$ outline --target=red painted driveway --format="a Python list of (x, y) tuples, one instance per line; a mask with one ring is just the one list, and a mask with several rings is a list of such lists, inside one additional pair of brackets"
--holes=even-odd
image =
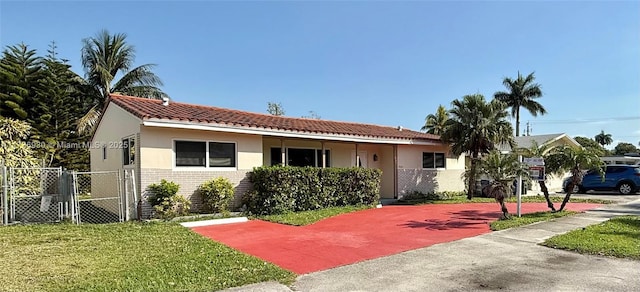
[[(386, 206), (380, 209), (372, 209), (340, 215), (306, 226), (290, 226), (255, 220), (244, 223), (199, 227), (192, 228), (193, 231), (246, 253), (253, 255), (299, 274), (304, 274), (398, 253), (405, 251), (474, 236), (490, 232), (488, 223), (500, 217), (499, 205), (495, 203), (474, 203), (470, 204), (447, 204), (412, 206)], [(524, 203), (521, 211), (527, 213), (547, 210), (546, 203)], [(580, 211), (596, 208), (600, 204), (569, 203), (569, 210)], [(516, 204), (507, 204), (510, 211), (515, 213)]]

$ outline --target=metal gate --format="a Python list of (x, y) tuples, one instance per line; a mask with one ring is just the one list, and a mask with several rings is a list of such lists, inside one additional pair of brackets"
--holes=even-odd
[(0, 212), (3, 224), (30, 223), (50, 223), (69, 220), (78, 224), (85, 223), (106, 223), (119, 222), (137, 218), (137, 209), (138, 197), (135, 191), (136, 189), (133, 170), (118, 171), (88, 172), (62, 171), (62, 168), (9, 168), (0, 166), (0, 201), (1, 205)]
[(60, 191), (61, 186), (62, 168), (8, 168), (9, 178), (9, 189), (8, 194), (10, 201), (9, 222), (26, 223), (57, 222), (63, 219), (64, 214), (64, 206), (69, 204), (68, 197)]

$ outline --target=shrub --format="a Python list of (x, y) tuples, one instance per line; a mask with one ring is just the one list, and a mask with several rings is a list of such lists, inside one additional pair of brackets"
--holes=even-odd
[(169, 182), (163, 179), (162, 178), (160, 184), (153, 184), (148, 187), (149, 191), (153, 194), (148, 199), (149, 203), (153, 206), (155, 218), (169, 219), (178, 216), (188, 215), (190, 208), (190, 201), (177, 193), (179, 189), (179, 185), (173, 182)]
[(280, 166), (257, 167), (249, 174), (249, 178), (254, 188), (243, 196), (243, 202), (250, 213), (258, 215), (278, 214), (290, 211), (305, 211), (337, 206), (356, 205), (368, 205), (378, 201), (381, 171), (377, 169), (349, 168), (324, 168)]
[(235, 191), (233, 185), (227, 178), (219, 177), (220, 178), (213, 179), (204, 183), (197, 188), (202, 197), (205, 207), (214, 212), (226, 212), (229, 210), (229, 206), (233, 201)]

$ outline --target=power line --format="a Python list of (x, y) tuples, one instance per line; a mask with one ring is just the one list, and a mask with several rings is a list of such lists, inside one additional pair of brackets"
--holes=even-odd
[(585, 123), (608, 122), (626, 121), (635, 120), (640, 120), (640, 116), (630, 116), (628, 117), (622, 117), (600, 118), (594, 118), (596, 119), (588, 118), (578, 118), (574, 119), (556, 120), (550, 120), (532, 121), (532, 123), (537, 124), (564, 124), (581, 123)]

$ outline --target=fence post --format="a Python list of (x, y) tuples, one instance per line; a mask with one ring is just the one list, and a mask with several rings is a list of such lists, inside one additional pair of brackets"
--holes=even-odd
[(8, 225), (9, 221), (8, 206), (8, 188), (7, 173), (7, 169), (4, 165), (0, 168), (0, 172), (2, 172), (2, 205), (3, 211), (2, 209), (3, 219), (3, 225)]
[(130, 210), (129, 201), (129, 195), (128, 197), (129, 192), (129, 188), (128, 184), (129, 180), (129, 176), (130, 176), (127, 170), (128, 169), (123, 169), (124, 177), (124, 181), (123, 185), (124, 189), (124, 192), (120, 197), (124, 196), (124, 202), (125, 200), (124, 207), (124, 218), (125, 222), (130, 220), (130, 216), (129, 214)]
[(71, 212), (72, 222), (79, 224), (81, 223), (81, 219), (78, 210), (79, 212), (79, 203), (77, 197), (77, 176), (76, 171), (72, 171), (71, 174), (71, 187), (70, 198)]
[(137, 209), (138, 204), (137, 191), (135, 180), (135, 170), (133, 169), (131, 169), (131, 187), (133, 196), (133, 201), (135, 205), (134, 212), (134, 218), (139, 219), (140, 214), (138, 214), (138, 207)]

